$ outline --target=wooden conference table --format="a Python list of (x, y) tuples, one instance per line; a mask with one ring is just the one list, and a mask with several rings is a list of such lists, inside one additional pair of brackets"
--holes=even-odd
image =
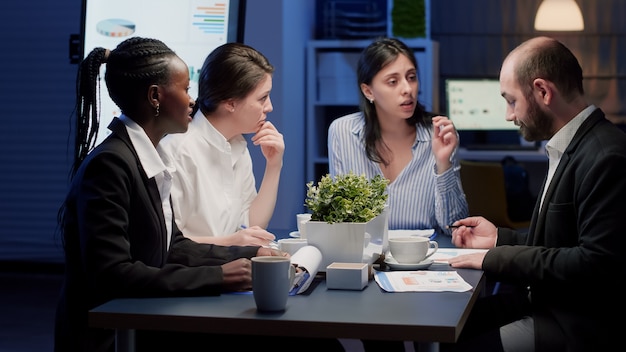
[[(92, 327), (116, 329), (116, 352), (134, 351), (134, 330), (158, 330), (228, 334), (245, 333), (272, 336), (289, 336), (327, 338), (397, 340), (423, 342), (432, 349), (438, 349), (438, 342), (456, 342), (469, 314), (484, 285), (484, 276), (482, 270), (458, 269), (459, 274), (475, 289), (460, 293), (451, 292), (389, 293), (382, 290), (373, 279), (363, 291), (328, 290), (324, 280), (316, 280), (304, 294), (289, 297), (286, 310), (279, 313), (263, 313), (257, 312), (252, 294), (226, 294), (214, 297), (143, 298), (115, 299), (89, 311), (89, 322)], [(434, 263), (429, 270), (453, 270), (446, 264)]]

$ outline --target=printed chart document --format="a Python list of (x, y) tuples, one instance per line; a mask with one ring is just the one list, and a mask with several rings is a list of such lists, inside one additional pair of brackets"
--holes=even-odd
[(476, 249), (454, 248), (440, 248), (429, 258), (438, 263), (447, 263), (449, 259), (461, 255), (487, 251), (487, 249)]
[(445, 291), (456, 292), (463, 292), (471, 290), (472, 286), (465, 281), (456, 271), (437, 271), (420, 270), (416, 271), (406, 271), (376, 272), (375, 276), (375, 280), (382, 289), (388, 292), (441, 292)]
[(435, 230), (433, 229), (426, 229), (408, 230), (404, 230), (400, 229), (398, 230), (388, 230), (388, 238), (409, 237), (413, 236), (424, 237), (431, 237), (435, 234)]

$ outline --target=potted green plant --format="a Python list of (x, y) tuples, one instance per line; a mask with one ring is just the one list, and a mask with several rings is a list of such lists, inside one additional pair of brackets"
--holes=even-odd
[(367, 179), (364, 174), (359, 176), (353, 173), (338, 175), (333, 178), (328, 174), (322, 177), (316, 185), (311, 182), (307, 183), (307, 197), (304, 203), (311, 213), (311, 221), (324, 221), (330, 224), (342, 222), (368, 222), (381, 213), (385, 208), (388, 196), (386, 190), (388, 180), (378, 175), (371, 179)]
[(371, 264), (378, 259), (387, 248), (387, 203), (388, 195), (386, 191), (388, 180), (378, 175), (370, 179), (363, 175), (349, 173), (332, 177), (328, 174), (324, 176), (315, 184), (311, 182), (307, 183), (307, 190), (305, 205), (311, 213), (311, 220), (304, 224), (309, 245), (316, 246), (322, 254), (322, 263), (319, 271), (325, 271), (326, 266), (334, 262), (367, 262)]

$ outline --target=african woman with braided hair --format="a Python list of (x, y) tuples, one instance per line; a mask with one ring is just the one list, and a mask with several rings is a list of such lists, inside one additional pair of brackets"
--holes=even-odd
[[(160, 40), (134, 37), (122, 42), (112, 51), (102, 48), (94, 48), (81, 63), (78, 71), (76, 112), (78, 121), (75, 162), (69, 192), (59, 212), (59, 222), (65, 253), (65, 276), (57, 311), (55, 329), (55, 351), (112, 351), (114, 347), (114, 330), (88, 328), (88, 310), (114, 298), (127, 297), (200, 295), (217, 295), (225, 291), (249, 290), (251, 286), (251, 257), (258, 255), (285, 255), (278, 251), (257, 246), (231, 247), (197, 243), (184, 237), (176, 225), (170, 201), (171, 168), (159, 156), (159, 142), (167, 134), (186, 132), (194, 103), (188, 93), (189, 73), (187, 64)], [(105, 79), (109, 94), (123, 113), (108, 126), (112, 133), (100, 144), (93, 149), (94, 132), (99, 120), (98, 83), (100, 66), (106, 63)], [(164, 340), (168, 334), (137, 331), (136, 341), (138, 350), (168, 349), (167, 341), (178, 350), (189, 350), (184, 347), (195, 342), (188, 338)]]

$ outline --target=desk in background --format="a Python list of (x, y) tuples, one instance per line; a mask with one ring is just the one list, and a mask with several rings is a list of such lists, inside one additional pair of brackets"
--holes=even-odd
[[(375, 339), (385, 340), (418, 341), (437, 346), (436, 342), (456, 342), (469, 314), (484, 285), (484, 276), (482, 270), (458, 269), (459, 273), (474, 289), (468, 292), (386, 293), (372, 280), (363, 291), (327, 290), (324, 280), (320, 280), (310, 293), (289, 297), (287, 309), (281, 313), (267, 314), (257, 313), (252, 294), (225, 294), (215, 297), (138, 298), (113, 300), (89, 311), (89, 324), (93, 327), (116, 329), (117, 352), (134, 351), (134, 329), (229, 334), (245, 333), (271, 336), (292, 336), (320, 338)], [(431, 266), (432, 270), (452, 270), (446, 263)]]
[(511, 156), (521, 164), (528, 171), (529, 179), (529, 187), (534, 197), (538, 196), (545, 177), (547, 175), (548, 163), (548, 158), (543, 147), (536, 150), (469, 150), (465, 148), (459, 148), (457, 155), (460, 160), (501, 162), (507, 156)]
[(469, 150), (465, 148), (459, 148), (457, 154), (460, 159), (480, 161), (501, 161), (506, 156), (511, 156), (520, 162), (532, 162), (547, 163), (548, 159), (544, 149), (540, 148), (535, 150), (517, 150), (513, 149), (507, 150)]

